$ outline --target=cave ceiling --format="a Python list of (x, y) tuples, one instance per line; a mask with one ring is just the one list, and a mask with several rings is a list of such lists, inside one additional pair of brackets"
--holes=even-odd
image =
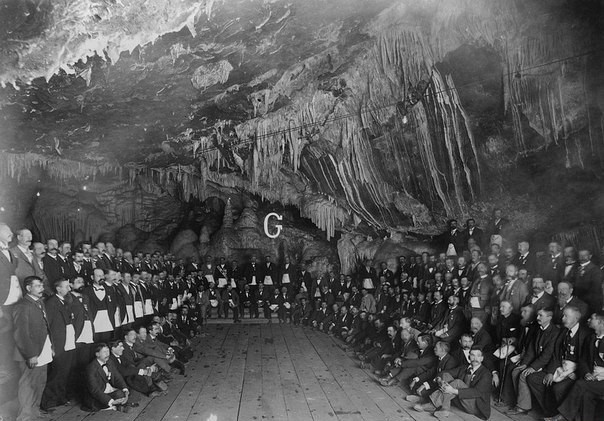
[[(1, 176), (23, 176), (32, 165), (45, 165), (50, 175), (60, 178), (115, 173), (128, 180), (146, 175), (158, 183), (178, 182), (184, 198), (204, 198), (222, 189), (238, 189), (284, 205), (294, 205), (330, 236), (337, 230), (365, 224), (380, 230), (402, 228), (428, 231), (445, 217), (469, 214), (471, 206), (484, 196), (485, 185), (535, 150), (564, 145), (566, 167), (584, 167), (600, 151), (581, 146), (602, 135), (600, 125), (602, 96), (599, 75), (602, 47), (598, 1), (527, 1), (277, 0), (174, 0), (7, 0), (0, 7), (0, 148), (5, 152), (0, 159)], [(573, 55), (582, 55), (580, 60), (564, 60)], [(493, 154), (500, 160), (494, 167)]]

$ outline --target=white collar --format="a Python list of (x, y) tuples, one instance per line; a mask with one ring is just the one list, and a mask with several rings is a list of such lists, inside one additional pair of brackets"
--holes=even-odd
[(577, 332), (579, 328), (579, 323), (577, 323), (574, 327), (570, 329), (570, 337), (573, 338)]

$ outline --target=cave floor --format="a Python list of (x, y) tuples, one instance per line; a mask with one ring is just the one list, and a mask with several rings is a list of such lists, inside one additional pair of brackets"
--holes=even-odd
[[(437, 419), (428, 414), (415, 412), (411, 404), (403, 399), (404, 393), (399, 387), (382, 388), (369, 371), (358, 368), (358, 362), (331, 337), (308, 329), (285, 324), (252, 323), (234, 324), (210, 324), (205, 328), (206, 336), (195, 345), (200, 352), (187, 364), (187, 377), (178, 376), (170, 385), (167, 395), (151, 399), (143, 397), (139, 406), (127, 414), (110, 411), (91, 413), (81, 411), (78, 406), (58, 408), (49, 418), (62, 421), (81, 420), (138, 420), (142, 421), (163, 420), (229, 421), (238, 420), (356, 420), (378, 421), (387, 420), (429, 421)], [(510, 418), (493, 408), (491, 421), (529, 420), (537, 418), (524, 416)], [(479, 419), (455, 410), (448, 419), (452, 421)]]

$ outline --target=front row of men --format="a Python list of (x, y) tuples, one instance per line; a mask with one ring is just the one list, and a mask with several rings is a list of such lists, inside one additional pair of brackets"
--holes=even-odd
[(184, 363), (192, 357), (188, 336), (182, 333), (170, 318), (153, 317), (146, 326), (137, 326), (136, 332), (131, 325), (114, 334), (115, 340), (109, 343), (94, 343), (90, 320), (78, 313), (77, 306), (68, 305), (68, 298), (78, 304), (78, 277), (73, 283), (74, 297), (68, 297), (70, 286), (68, 281), (60, 280), (55, 283), (56, 294), (44, 301), (44, 285), (39, 277), (31, 276), (24, 280), (25, 296), (11, 309), (14, 327), (15, 357), (21, 374), (18, 391), (20, 410), (16, 421), (33, 420), (68, 402), (68, 390), (79, 398), (83, 408), (90, 410), (110, 409), (128, 412), (131, 406), (136, 406), (139, 394), (153, 397), (165, 392), (173, 375), (178, 373), (184, 375), (185, 369)]
[(380, 318), (351, 306), (350, 312), (344, 304), (338, 313), (329, 312), (324, 304), (316, 313), (300, 322), (316, 329), (330, 333), (344, 341), (346, 349), (353, 350), (360, 360), (362, 368), (372, 368), (383, 386), (398, 384), (411, 390), (406, 400), (414, 403), (417, 411), (431, 411), (436, 417), (448, 416), (452, 404), (482, 419), (489, 419), (491, 395), (496, 391), (500, 402), (509, 405), (508, 415), (527, 414), (537, 403), (548, 421), (594, 421), (599, 419), (595, 409), (604, 396), (604, 311), (596, 312), (589, 317), (587, 327), (580, 323), (585, 318), (578, 307), (565, 306), (560, 327), (553, 323), (554, 310), (541, 308), (536, 312), (531, 304), (524, 305), (518, 333), (512, 326), (506, 334), (497, 334), (502, 340), (495, 346), (480, 317), (471, 318), (471, 332), (462, 334), (458, 342), (451, 342), (430, 332), (422, 333), (412, 327), (412, 321), (405, 317), (388, 325)]

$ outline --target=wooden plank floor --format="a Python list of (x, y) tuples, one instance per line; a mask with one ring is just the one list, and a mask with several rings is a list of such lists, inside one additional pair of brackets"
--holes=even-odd
[[(150, 400), (144, 396), (139, 407), (128, 414), (104, 411), (92, 414), (81, 411), (77, 406), (63, 407), (54, 413), (51, 419), (62, 421), (82, 420), (91, 421), (136, 421), (159, 420), (223, 421), (246, 420), (380, 421), (385, 420), (428, 421), (437, 419), (428, 414), (414, 412), (411, 404), (405, 401), (403, 390), (397, 387), (383, 388), (367, 370), (360, 370), (356, 361), (340, 347), (340, 342), (324, 334), (287, 324), (224, 324), (212, 324), (206, 327), (206, 336), (197, 343), (196, 350), (200, 351), (187, 366), (187, 377), (178, 376), (170, 385), (169, 394)], [(479, 419), (454, 410), (450, 421), (469, 420), (475, 421)], [(509, 417), (493, 409), (492, 421), (513, 421)]]

